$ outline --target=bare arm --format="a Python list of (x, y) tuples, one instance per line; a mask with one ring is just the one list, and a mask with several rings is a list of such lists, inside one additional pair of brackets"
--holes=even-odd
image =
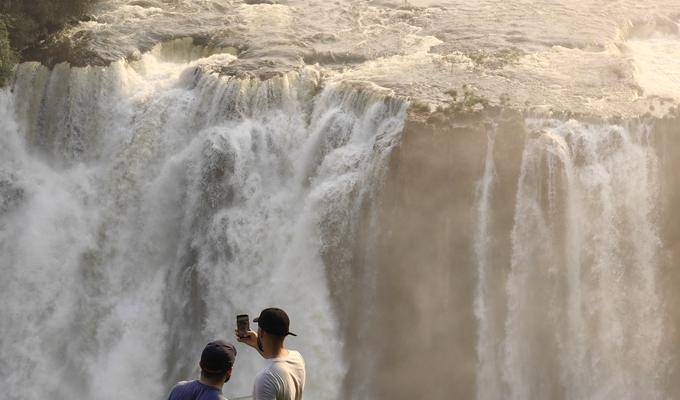
[(237, 341), (248, 345), (253, 348), (257, 350), (260, 355), (265, 358), (263, 353), (257, 345), (258, 341), (257, 342), (258, 337), (257, 333), (251, 330), (248, 331), (246, 337), (240, 337), (237, 330), (235, 330), (235, 336)]

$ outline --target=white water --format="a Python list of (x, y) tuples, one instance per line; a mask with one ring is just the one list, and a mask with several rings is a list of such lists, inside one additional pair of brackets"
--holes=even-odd
[(628, 40), (625, 45), (630, 49), (635, 69), (635, 79), (647, 96), (658, 96), (675, 100), (680, 99), (680, 72), (678, 59), (680, 55), (680, 35), (672, 35), (663, 36), (659, 35), (649, 38)]
[[(659, 192), (657, 157), (649, 142), (649, 127), (644, 125), (624, 126), (549, 120), (530, 120), (529, 125), (536, 133), (529, 138), (524, 151), (518, 189), (512, 243), (511, 269), (506, 284), (505, 301), (508, 307), (504, 328), (494, 332), (489, 326), (499, 319), (486, 302), (486, 287), (490, 284), (488, 239), (477, 246), (479, 280), (476, 298), (479, 324), (478, 341), (477, 398), (546, 399), (663, 399), (661, 384), (666, 362), (661, 350), (664, 320), (657, 285), (661, 244), (655, 218)], [(493, 231), (490, 220), (489, 192), (493, 186), (493, 160), (487, 156), (486, 172), (482, 181), (478, 217), (481, 233)], [(495, 353), (493, 343), (500, 343), (504, 351)]]
[[(131, 65), (119, 62), (105, 68), (72, 69), (60, 64), (52, 72), (36, 64), (20, 65), (14, 92), (0, 91), (0, 207), (0, 302), (0, 378), (5, 399), (162, 399), (176, 380), (196, 377), (201, 346), (214, 337), (232, 338), (235, 315), (274, 305), (287, 309), (298, 337), (289, 339), (289, 346), (301, 351), (307, 362), (308, 384), (306, 396), (311, 399), (338, 399), (345, 370), (341, 339), (328, 284), (329, 274), (348, 274), (322, 262), (322, 252), (340, 240), (336, 235), (353, 235), (375, 179), (379, 179), (391, 149), (398, 143), (406, 106), (381, 92), (344, 84), (330, 84), (323, 88), (320, 74), (312, 67), (268, 80), (221, 78), (208, 72), (212, 65), (225, 65), (235, 58), (221, 54), (187, 64), (170, 63), (149, 54)], [(240, 346), (233, 379), (225, 387), (226, 396), (249, 395), (253, 377), (263, 363), (253, 350)]]
[(636, 83), (641, 90), (643, 95), (651, 97), (655, 96), (664, 98), (668, 100), (680, 100), (680, 72), (678, 58), (680, 54), (680, 22), (675, 19), (657, 18), (630, 25), (626, 40), (622, 44), (621, 48), (630, 59)]
[(478, 367), (476, 387), (479, 399), (500, 399), (503, 391), (499, 370), (502, 360), (500, 356), (500, 344), (497, 333), (500, 317), (494, 307), (491, 298), (493, 291), (491, 284), (491, 278), (498, 271), (493, 271), (490, 256), (492, 236), (492, 210), (491, 199), (493, 191), (493, 185), (496, 172), (494, 160), (494, 146), (496, 133), (495, 128), (489, 135), (484, 168), (484, 173), (478, 187), (477, 226), (474, 241), (478, 272), (475, 296), (475, 316), (479, 323), (477, 337), (477, 347)]

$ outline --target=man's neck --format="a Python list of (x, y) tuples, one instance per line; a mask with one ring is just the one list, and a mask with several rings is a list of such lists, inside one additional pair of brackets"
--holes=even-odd
[(272, 349), (269, 353), (266, 358), (271, 359), (286, 357), (289, 353), (287, 349), (283, 346), (279, 346), (279, 347)]
[(204, 379), (205, 378), (201, 378), (200, 377), (199, 382), (203, 384), (217, 389), (221, 391), (223, 387), (224, 383), (224, 382), (217, 384), (213, 382), (210, 382)]

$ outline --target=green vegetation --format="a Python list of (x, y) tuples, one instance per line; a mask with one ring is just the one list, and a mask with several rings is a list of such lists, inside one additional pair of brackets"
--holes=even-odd
[(490, 105), (490, 101), (486, 97), (479, 95), (474, 92), (473, 88), (468, 85), (463, 85), (462, 88), (463, 91), (461, 95), (455, 90), (449, 90), (445, 92), (451, 99), (446, 103), (448, 104), (439, 107), (437, 111), (447, 114), (461, 114), (478, 112), (486, 108)]
[(411, 103), (410, 109), (415, 112), (420, 113), (429, 114), (431, 110), (430, 109), (430, 105), (425, 102), (417, 100), (412, 100)]
[(525, 55), (523, 51), (517, 48), (511, 47), (513, 48), (506, 48), (495, 51), (483, 50), (480, 49), (467, 52), (464, 54), (473, 61), (476, 65), (490, 69), (500, 69), (510, 64), (517, 63), (521, 57)]
[(82, 17), (94, 0), (3, 0), (0, 4), (0, 86), (4, 85), (11, 74), (15, 62), (22, 59), (22, 55), (28, 50), (37, 45), (68, 24), (77, 22), (80, 17)]
[[(492, 101), (488, 98), (482, 95), (471, 85), (464, 84), (460, 91), (452, 89), (445, 92), (450, 99), (437, 107), (435, 111), (429, 115), (427, 122), (435, 124), (456, 122), (477, 123), (486, 123), (496, 118), (503, 113), (512, 109), (512, 99), (508, 94), (504, 93), (500, 95), (497, 101)], [(419, 112), (424, 111), (417, 107), (414, 111)]]

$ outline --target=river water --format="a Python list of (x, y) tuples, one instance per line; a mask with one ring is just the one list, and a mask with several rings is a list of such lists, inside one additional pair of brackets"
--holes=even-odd
[[(201, 347), (215, 337), (231, 338), (235, 316), (275, 305), (288, 310), (297, 336), (288, 341), (307, 358), (307, 399), (433, 398), (522, 399), (668, 399), (677, 397), (672, 381), (680, 371), (674, 348), (678, 320), (671, 310), (678, 300), (672, 293), (678, 250), (677, 216), (668, 205), (678, 187), (672, 160), (680, 153), (677, 125), (659, 125), (680, 97), (680, 3), (669, 1), (404, 1), (280, 2), (101, 0), (88, 20), (59, 33), (59, 52), (43, 48), (39, 61), (19, 64), (13, 84), (0, 92), (0, 377), (5, 399), (162, 399), (174, 382), (195, 376)], [(444, 91), (467, 84), (496, 105), (505, 94), (518, 122), (514, 151), (507, 150), (507, 122), (485, 120), (474, 143), (444, 153), (436, 144), (421, 154), (404, 138), (452, 135), (447, 129), (478, 132), (470, 120), (449, 121), (425, 134), (412, 127), (409, 106), (418, 103), (434, 108), (448, 99)], [(246, 396), (263, 361), (241, 346), (233, 377), (224, 390), (228, 397)], [(447, 165), (455, 176), (469, 160), (475, 167), (468, 178), (437, 180), (427, 165)], [(417, 341), (409, 322), (399, 318), (406, 315), (429, 325)], [(464, 325), (454, 324), (456, 314), (472, 316)], [(442, 249), (455, 249), (452, 258), (434, 256)], [(515, 157), (517, 171), (510, 174), (507, 159)], [(457, 215), (465, 215), (466, 224), (451, 226)], [(406, 336), (393, 333), (401, 320)], [(457, 340), (462, 331), (474, 340)]]

